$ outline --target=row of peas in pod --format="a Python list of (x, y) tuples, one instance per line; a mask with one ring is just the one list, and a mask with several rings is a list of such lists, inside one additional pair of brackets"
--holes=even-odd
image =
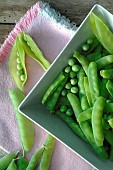
[(55, 139), (50, 135), (49, 134), (46, 140), (45, 144), (36, 151), (35, 152), (31, 158), (29, 162), (25, 157), (26, 156), (19, 155), (19, 151), (15, 152), (10, 152), (12, 153), (7, 154), (0, 159), (0, 170), (37, 170), (35, 169), (40, 170), (48, 170), (50, 166), (52, 154), (54, 149), (55, 141)]
[(91, 145), (97, 155), (102, 159), (108, 159), (113, 160), (113, 99), (113, 49), (112, 45), (113, 39), (113, 34), (105, 23), (97, 16), (93, 13), (91, 13), (89, 23), (93, 33), (92, 37), (88, 38), (81, 47), (80, 51), (75, 50), (72, 57), (70, 57), (65, 68), (63, 68), (61, 72), (45, 93), (42, 99), (42, 103), (46, 106), (47, 110), (57, 115), (71, 128), (74, 133), (80, 137), (85, 141)]

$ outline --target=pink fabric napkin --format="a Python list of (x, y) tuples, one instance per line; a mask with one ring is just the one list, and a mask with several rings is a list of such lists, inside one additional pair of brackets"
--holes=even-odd
[[(8, 36), (8, 37), (5, 41), (0, 50), (0, 63), (1, 61), (0, 68), (0, 147), (4, 149), (8, 152), (16, 150), (21, 149), (20, 139), (14, 111), (10, 100), (8, 94), (8, 88), (15, 87), (15, 85), (11, 78), (9, 74), (8, 65), (8, 61), (11, 48), (18, 33), (19, 32), (24, 30), (31, 36), (38, 45), (43, 52), (45, 56), (51, 63), (57, 56), (73, 36), (76, 30), (76, 26), (63, 16), (58, 13), (47, 4), (45, 3), (39, 2), (35, 4), (19, 22)], [(94, 168), (87, 163), (68, 148), (60, 142), (56, 140), (56, 144), (52, 159), (51, 164), (50, 170), (90, 170), (94, 170)], [(33, 60), (29, 57), (26, 57), (26, 63), (28, 74), (28, 80), (26, 84), (26, 95), (39, 79), (43, 75), (44, 71), (37, 62)], [(30, 152), (27, 157), (29, 159), (36, 149), (40, 147), (44, 143), (47, 136), (47, 132), (46, 132), (41, 128), (37, 125), (35, 125), (35, 141), (33, 149)]]

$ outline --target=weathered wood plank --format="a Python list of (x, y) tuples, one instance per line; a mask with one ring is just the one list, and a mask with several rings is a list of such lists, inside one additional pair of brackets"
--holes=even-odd
[(1, 45), (4, 41), (6, 37), (13, 28), (14, 26), (14, 24), (9, 25), (7, 24), (0, 24), (0, 43)]
[[(98, 3), (99, 4), (103, 6), (112, 13), (113, 13), (113, 1), (111, 0), (104, 1), (102, 0), (78, 0), (54, 0), (56, 1), (50, 0), (46, 0), (44, 1), (50, 3), (51, 6), (57, 10), (62, 14), (67, 16), (71, 21), (75, 21), (78, 24), (80, 24), (94, 4)], [(17, 0), (19, 1), (11, 0), (5, 0), (1, 2), (0, 3), (0, 23), (14, 23), (19, 20), (21, 16), (23, 16), (30, 7), (38, 1), (36, 0)]]

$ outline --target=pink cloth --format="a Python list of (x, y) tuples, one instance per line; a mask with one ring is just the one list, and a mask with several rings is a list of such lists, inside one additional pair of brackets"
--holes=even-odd
[[(48, 19), (39, 12), (40, 8), (39, 3), (32, 7), (31, 9), (24, 18), (24, 25), (23, 23), (23, 17), (16, 27), (9, 36), (0, 50), (0, 60), (3, 64), (0, 64), (0, 146), (6, 150), (10, 152), (16, 150), (21, 149), (20, 139), (14, 112), (11, 102), (8, 95), (8, 88), (15, 87), (14, 83), (9, 75), (8, 64), (10, 49), (18, 32), (24, 30), (31, 35), (36, 43), (37, 43), (47, 59), (52, 62), (61, 51), (67, 43), (73, 36), (72, 31), (69, 30), (53, 22), (52, 20)], [(56, 140), (56, 144), (52, 159), (51, 164), (50, 170), (87, 170), (94, 170), (94, 168), (92, 167), (81, 158), (74, 153), (60, 142)], [(26, 63), (28, 74), (28, 80), (26, 84), (26, 95), (39, 79), (43, 75), (44, 71), (35, 61), (28, 57), (26, 57)], [(41, 128), (37, 125), (35, 125), (35, 142), (33, 148), (27, 156), (29, 159), (36, 149), (40, 147), (44, 143), (47, 136), (47, 132), (46, 132)]]

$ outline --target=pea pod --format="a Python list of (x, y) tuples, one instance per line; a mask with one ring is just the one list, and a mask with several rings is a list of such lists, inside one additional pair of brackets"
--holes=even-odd
[(55, 107), (61, 92), (68, 78), (69, 77), (65, 77), (64, 81), (59, 85), (52, 95), (51, 95), (46, 104), (47, 109), (51, 112), (54, 112)]
[(90, 62), (95, 61), (101, 58), (101, 53), (97, 52), (93, 52), (95, 53), (92, 53), (86, 56), (87, 60)]
[(18, 153), (18, 150), (17, 152), (13, 152), (6, 155), (0, 159), (0, 170), (6, 170), (6, 169), (14, 158), (15, 158)]
[(106, 79), (113, 79), (113, 69), (109, 69), (107, 70), (101, 70), (100, 73), (101, 76)]
[[(15, 83), (20, 90), (23, 90), (24, 89), (24, 85), (27, 79), (27, 74), (25, 64), (25, 53), (21, 45), (18, 40), (18, 37), (15, 41), (11, 51), (8, 64), (9, 68), (9, 71)], [(16, 67), (20, 65), (16, 62), (19, 56), (20, 59), (20, 63), (21, 61), (20, 67), (22, 63), (22, 67), (21, 70), (17, 70), (21, 67), (17, 68), (19, 67)], [(23, 74), (25, 75), (24, 81), (22, 81), (20, 77), (22, 73)]]
[(111, 146), (113, 146), (113, 132), (112, 132), (109, 130), (104, 130), (105, 139), (106, 139)]
[(89, 66), (88, 60), (77, 51), (74, 52), (74, 57), (79, 61), (83, 68), (86, 74), (87, 76), (88, 74), (88, 64)]
[(54, 148), (55, 144), (55, 138), (52, 136), (50, 135), (49, 134), (45, 143), (45, 149), (42, 156), (39, 167), (38, 166), (38, 170), (49, 170), (51, 160)]
[[(34, 170), (36, 167), (38, 163), (38, 162), (40, 159), (44, 151), (44, 148), (46, 147), (42, 146), (38, 151), (36, 151), (30, 160), (30, 161), (26, 169), (27, 170)], [(22, 170), (23, 170), (23, 169), (22, 168)]]
[(85, 92), (87, 99), (87, 100), (89, 104), (89, 106), (92, 106), (92, 102), (91, 95), (89, 87), (88, 77), (84, 77), (84, 86)]
[(108, 55), (103, 57), (102, 57), (99, 59), (95, 61), (97, 65), (98, 70), (99, 70), (107, 66), (112, 63), (113, 63), (113, 55)]
[[(112, 46), (113, 39), (113, 35), (109, 28), (107, 27), (103, 21), (92, 12), (91, 11), (90, 18), (90, 26), (93, 32), (99, 41), (100, 41), (104, 48), (112, 54), (113, 54), (113, 44)], [(105, 38), (108, 37), (110, 38)]]
[(56, 111), (55, 114), (61, 118), (72, 130), (73, 132), (87, 142), (87, 140), (84, 134), (79, 126), (72, 118), (68, 116), (64, 113), (59, 112), (61, 111)]
[(26, 169), (28, 165), (28, 161), (23, 157), (19, 157), (19, 159), (17, 161), (16, 166), (17, 164), (17, 169), (20, 170), (26, 170)]
[(112, 118), (108, 120), (110, 127), (113, 128), (113, 118)]
[(102, 81), (101, 90), (100, 91), (100, 95), (106, 98), (108, 98), (109, 94), (107, 89), (106, 86), (106, 85), (108, 81), (107, 79), (103, 78)]
[(13, 159), (9, 165), (6, 170), (17, 170), (17, 167)]
[(59, 74), (59, 75), (56, 79), (48, 89), (44, 95), (42, 99), (42, 104), (44, 104), (47, 100), (53, 93), (56, 89), (61, 83), (62, 82), (64, 81), (65, 77), (63, 73)]
[(113, 103), (106, 103), (105, 106), (104, 110), (107, 112), (113, 112)]
[(113, 84), (109, 79), (106, 85), (106, 87), (108, 91), (112, 98), (113, 96)]
[(92, 114), (92, 110), (93, 108), (92, 107), (82, 112), (78, 115), (77, 121), (80, 122), (81, 122), (91, 119)]
[(92, 101), (93, 104), (100, 95), (99, 84), (99, 80), (97, 72), (97, 64), (95, 62), (91, 62), (89, 65), (88, 70), (88, 75), (89, 87), (91, 95)]
[(21, 142), (24, 150), (25, 152), (25, 153), (29, 151), (32, 147), (34, 143), (34, 123), (32, 122), (18, 111), (18, 107), (22, 101), (25, 97), (25, 95), (18, 89), (9, 89), (9, 95), (15, 111), (18, 125), (19, 129)]
[(99, 96), (94, 104), (94, 106), (92, 112), (92, 127), (95, 141), (98, 146), (102, 146), (103, 145), (104, 137), (103, 128), (102, 121), (102, 117), (105, 104), (105, 97), (104, 99), (101, 95), (100, 98)]

